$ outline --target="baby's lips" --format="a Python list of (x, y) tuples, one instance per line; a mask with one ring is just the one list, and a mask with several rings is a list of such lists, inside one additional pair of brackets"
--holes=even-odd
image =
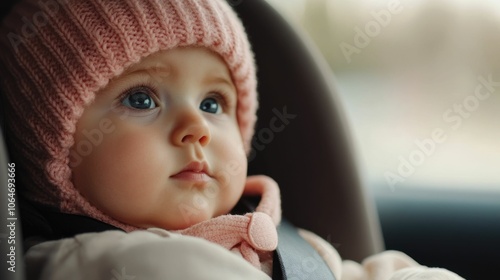
[(264, 213), (260, 212), (254, 212), (250, 218), (251, 219), (248, 228), (248, 234), (249, 238), (248, 242), (256, 249), (264, 251), (271, 251), (275, 250), (278, 244), (278, 239), (276, 227), (270, 216)]

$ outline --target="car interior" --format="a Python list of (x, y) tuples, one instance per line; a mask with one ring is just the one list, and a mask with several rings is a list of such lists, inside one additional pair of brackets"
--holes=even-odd
[[(298, 31), (274, 8), (266, 0), (228, 1), (243, 21), (254, 51), (257, 65), (259, 101), (258, 121), (249, 158), (249, 174), (265, 174), (275, 179), (281, 188), (283, 216), (295, 226), (313, 231), (333, 245), (343, 258), (360, 262), (366, 257), (388, 249), (403, 251), (423, 265), (444, 267), (468, 279), (494, 279), (495, 264), (500, 258), (500, 196), (496, 194), (434, 190), (401, 190), (397, 192), (371, 192), (360, 174), (360, 164), (345, 106), (329, 67), (312, 41), (304, 34)], [(11, 233), (4, 225), (0, 231), (0, 243), (2, 255), (2, 279), (23, 279), (21, 214), (16, 207), (15, 216), (9, 215), (7, 182), (8, 146), (2, 134), (0, 149), (1, 217), (5, 224), (11, 218), (17, 218), (15, 230)], [(16, 273), (8, 273), (7, 268), (8, 255), (3, 252), (10, 252), (9, 236), (15, 234)], [(5, 14), (13, 1), (5, 1), (1, 10)], [(1, 117), (2, 129), (5, 122), (12, 122)], [(276, 120), (280, 120), (281, 126), (275, 126)], [(14, 176), (23, 176), (21, 172)]]

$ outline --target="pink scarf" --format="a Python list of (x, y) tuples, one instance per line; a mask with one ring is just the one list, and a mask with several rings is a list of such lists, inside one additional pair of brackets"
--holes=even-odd
[(234, 252), (239, 252), (241, 256), (257, 268), (261, 269), (261, 262), (272, 257), (272, 252), (276, 249), (278, 242), (277, 232), (276, 227), (279, 223), (281, 219), (281, 205), (279, 189), (277, 183), (267, 176), (248, 176), (243, 195), (252, 196), (261, 195), (261, 200), (255, 212), (242, 215), (222, 215), (194, 225), (190, 227), (176, 232), (185, 235), (203, 238), (207, 240), (218, 244)]

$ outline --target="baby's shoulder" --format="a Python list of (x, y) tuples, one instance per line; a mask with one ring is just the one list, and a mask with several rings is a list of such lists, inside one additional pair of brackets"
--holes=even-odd
[(98, 233), (88, 233), (77, 235), (75, 237), (41, 243), (30, 248), (25, 256), (26, 264), (31, 275), (27, 279), (112, 279), (127, 275), (143, 279), (270, 279), (265, 274), (248, 263), (220, 246), (199, 238), (184, 236), (157, 228), (145, 230), (139, 230), (128, 233), (117, 230), (106, 231)]

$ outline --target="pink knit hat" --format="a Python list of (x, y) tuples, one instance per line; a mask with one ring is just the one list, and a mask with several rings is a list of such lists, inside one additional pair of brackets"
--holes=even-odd
[(2, 90), (6, 98), (6, 133), (13, 157), (17, 164), (24, 195), (32, 201), (57, 208), (63, 212), (89, 216), (125, 229), (127, 226), (109, 217), (94, 207), (76, 190), (71, 182), (69, 151), (74, 144), (75, 127), (86, 106), (93, 102), (96, 92), (105, 87), (112, 78), (122, 73), (124, 69), (154, 52), (185, 46), (196, 46), (205, 47), (220, 55), (228, 66), (238, 93), (237, 116), (241, 135), (248, 154), (256, 117), (257, 99), (255, 66), (252, 52), (242, 24), (225, 0), (122, 0), (118, 1), (102, 0), (22, 0), (11, 12), (3, 22), (2, 31), (0, 75)]

